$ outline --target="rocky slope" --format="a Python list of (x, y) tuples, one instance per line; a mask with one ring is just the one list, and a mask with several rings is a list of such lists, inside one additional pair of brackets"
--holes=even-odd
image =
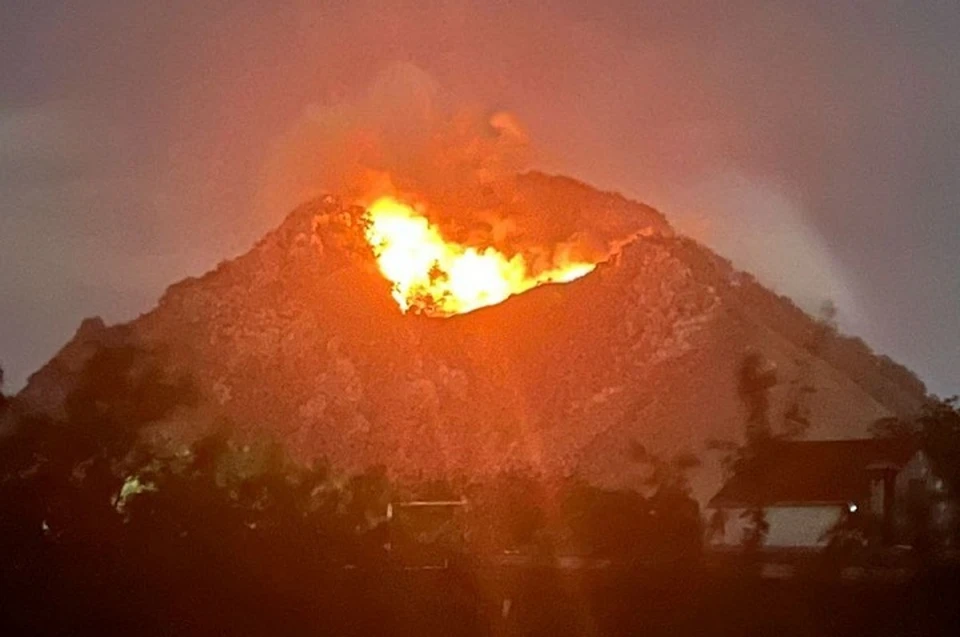
[(124, 326), (107, 327), (95, 319), (85, 321), (72, 341), (33, 378), (17, 398), (22, 408), (56, 414), (73, 378), (96, 345), (130, 341), (168, 348), (173, 363), (192, 374), (207, 400), (203, 413), (169, 425), (175, 440), (188, 437), (213, 415), (229, 419), (242, 433), (278, 435), (300, 459), (323, 455), (347, 470), (382, 462), (399, 474), (483, 473), (514, 465), (548, 473), (577, 473), (608, 484), (636, 484), (644, 474), (627, 452), (633, 441), (666, 455), (692, 450), (705, 461), (692, 482), (699, 498), (709, 497), (718, 484), (717, 462), (703, 451), (706, 439), (738, 437), (743, 416), (736, 394), (735, 370), (745, 350), (753, 347), (777, 365), (779, 383), (772, 391), (772, 419), (777, 426), (799, 415), (810, 422), (809, 437), (858, 437), (879, 416), (913, 413), (924, 399), (926, 389), (909, 370), (874, 354), (859, 340), (841, 338), (698, 243), (677, 235), (655, 210), (562, 178), (531, 174), (520, 179), (522, 211), (548, 228), (574, 228), (586, 215), (608, 238), (637, 233), (640, 237), (590, 275), (569, 284), (543, 286), (493, 307), (446, 319), (401, 315), (374, 263), (353, 210), (331, 196), (301, 206), (249, 252), (203, 276), (171, 285), (155, 309)]

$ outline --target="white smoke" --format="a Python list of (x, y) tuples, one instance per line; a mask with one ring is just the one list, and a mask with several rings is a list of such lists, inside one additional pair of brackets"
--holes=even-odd
[(510, 113), (478, 108), (451, 107), (433, 77), (412, 64), (394, 64), (378, 75), (366, 89), (353, 96), (307, 106), (297, 120), (273, 144), (266, 163), (258, 200), (259, 209), (277, 214), (321, 193), (330, 192), (365, 203), (364, 198), (386, 191), (416, 193), (418, 198), (461, 208), (477, 200), (480, 188), (518, 171), (526, 164), (527, 136), (519, 122)]
[(808, 313), (816, 315), (826, 300), (832, 302), (839, 310), (838, 318), (843, 330), (863, 334), (865, 323), (855, 291), (843, 267), (835, 258), (825, 240), (805, 218), (801, 194), (784, 181), (728, 170), (676, 189), (671, 195), (670, 219), (682, 232), (697, 239), (731, 260), (737, 268), (751, 272), (768, 287), (791, 298)]

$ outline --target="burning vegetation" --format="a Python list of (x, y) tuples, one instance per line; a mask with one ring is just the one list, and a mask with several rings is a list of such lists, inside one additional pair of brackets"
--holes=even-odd
[(432, 80), (413, 66), (399, 65), (384, 72), (367, 92), (341, 102), (314, 105), (305, 110), (286, 135), (278, 139), (268, 165), (259, 203), (266, 209), (286, 209), (322, 194), (333, 194), (365, 210), (365, 238), (402, 312), (449, 317), (503, 302), (509, 297), (548, 283), (565, 283), (583, 277), (642, 232), (668, 229), (665, 219), (653, 210), (638, 211), (620, 196), (605, 197), (598, 206), (594, 191), (570, 180), (551, 180), (542, 175), (521, 179), (537, 154), (523, 125), (513, 113), (445, 105), (438, 97)]
[(509, 296), (527, 291), (541, 284), (570, 282), (592, 271), (597, 264), (560, 254), (549, 267), (537, 268), (521, 253), (509, 255), (492, 246), (482, 247), (467, 245), (446, 238), (440, 227), (431, 222), (423, 212), (390, 196), (383, 196), (368, 207), (366, 215), (366, 237), (372, 248), (382, 273), (393, 285), (393, 296), (403, 312), (413, 311), (440, 316), (460, 314), (504, 301)]

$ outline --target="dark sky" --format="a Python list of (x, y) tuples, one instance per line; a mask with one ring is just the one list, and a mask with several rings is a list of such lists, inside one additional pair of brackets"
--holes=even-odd
[(56, 351), (86, 315), (124, 321), (151, 307), (167, 284), (241, 252), (282, 219), (290, 202), (277, 200), (268, 160), (302, 113), (377, 108), (371, 93), (400, 94), (395, 108), (406, 108), (425, 91), (438, 108), (461, 105), (511, 110), (526, 125), (538, 151), (533, 164), (654, 204), (676, 224), (811, 310), (829, 297), (838, 307), (841, 327), (912, 368), (940, 395), (960, 391), (960, 8), (955, 1), (687, 2), (314, 1), (272, 2), (97, 0), (54, 2), (16, 0), (0, 4), (0, 351), (12, 390)]

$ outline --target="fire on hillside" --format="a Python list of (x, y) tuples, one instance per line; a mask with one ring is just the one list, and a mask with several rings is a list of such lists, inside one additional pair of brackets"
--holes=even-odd
[(558, 250), (553, 263), (539, 269), (520, 253), (509, 255), (492, 246), (480, 247), (447, 239), (440, 228), (431, 222), (422, 210), (389, 196), (382, 196), (366, 209), (366, 237), (372, 248), (382, 273), (393, 285), (393, 296), (403, 312), (413, 311), (438, 316), (452, 316), (502, 302), (510, 296), (524, 292), (545, 283), (566, 283), (586, 275), (596, 267), (596, 263), (577, 259)]

